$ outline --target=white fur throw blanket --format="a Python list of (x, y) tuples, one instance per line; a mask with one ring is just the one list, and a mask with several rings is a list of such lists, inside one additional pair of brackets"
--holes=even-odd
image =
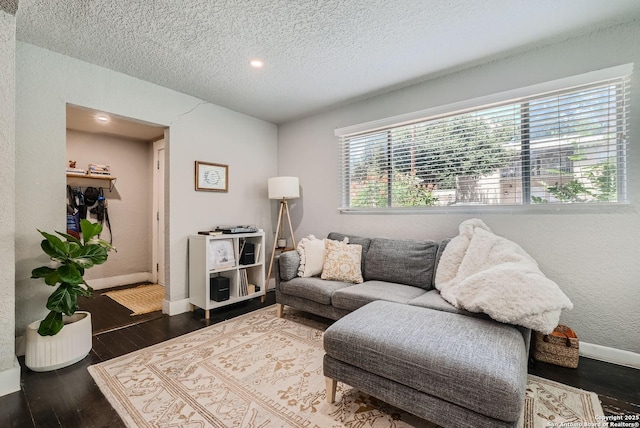
[(484, 312), (497, 321), (519, 325), (548, 334), (557, 326), (562, 308), (570, 309), (574, 306), (557, 284), (546, 277), (540, 270), (535, 260), (530, 256), (517, 244), (505, 238), (495, 235), (480, 219), (471, 219), (460, 224), (458, 236), (452, 239), (446, 247), (439, 262), (434, 283), (444, 299), (456, 307), (472, 312)]

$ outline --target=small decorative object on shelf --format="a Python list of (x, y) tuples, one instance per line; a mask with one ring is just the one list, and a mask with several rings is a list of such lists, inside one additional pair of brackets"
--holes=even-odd
[(189, 300), (192, 306), (204, 309), (205, 313), (205, 319), (209, 319), (210, 310), (241, 301), (264, 295), (266, 291), (265, 280), (264, 253), (261, 249), (264, 241), (264, 233), (261, 229), (259, 232), (212, 235), (201, 232), (197, 234), (189, 236)]
[(76, 166), (76, 161), (72, 160), (69, 160), (69, 165), (66, 169), (67, 174), (68, 173), (81, 174), (86, 174), (86, 172), (84, 169), (78, 168)]
[(88, 167), (88, 174), (91, 175), (95, 175), (110, 176), (111, 174), (110, 167), (107, 165), (102, 165), (98, 164), (90, 163)]

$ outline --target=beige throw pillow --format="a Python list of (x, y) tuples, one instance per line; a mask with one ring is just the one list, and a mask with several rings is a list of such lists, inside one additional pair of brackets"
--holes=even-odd
[(298, 244), (297, 251), (300, 256), (300, 265), (298, 271), (298, 277), (309, 277), (321, 275), (323, 269), (325, 254), (325, 244), (323, 239), (317, 239), (314, 235), (310, 235), (307, 237), (302, 239)]
[(362, 245), (352, 245), (348, 244), (348, 238), (341, 242), (325, 239), (325, 245), (326, 251), (325, 256), (325, 260), (321, 276), (322, 279), (348, 282), (355, 283), (362, 283), (363, 279), (361, 271), (361, 263)]

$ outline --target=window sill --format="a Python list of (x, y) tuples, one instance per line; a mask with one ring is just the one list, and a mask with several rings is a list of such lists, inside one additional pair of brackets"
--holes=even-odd
[(525, 215), (572, 214), (636, 214), (638, 211), (634, 205), (626, 203), (585, 203), (510, 205), (487, 205), (479, 206), (467, 205), (432, 207), (380, 208), (338, 208), (339, 214), (354, 215), (407, 215), (478, 214), (502, 214)]

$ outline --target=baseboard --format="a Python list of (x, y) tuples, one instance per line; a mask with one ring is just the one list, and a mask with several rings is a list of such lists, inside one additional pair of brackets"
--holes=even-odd
[(584, 342), (580, 342), (579, 345), (580, 350), (579, 352), (581, 356), (633, 368), (640, 369), (640, 354), (628, 351)]
[(139, 272), (130, 274), (111, 277), (106, 278), (94, 279), (88, 281), (91, 287), (95, 290), (99, 290), (118, 286), (138, 283), (143, 282), (152, 282), (152, 274), (149, 272)]
[(8, 395), (8, 394), (19, 391), (21, 389), (20, 384), (20, 375), (21, 369), (17, 357), (14, 356), (14, 364), (11, 368), (1, 371), (0, 372), (0, 396)]
[(183, 300), (171, 301), (163, 300), (162, 312), (171, 316), (191, 311), (191, 305), (188, 298)]

